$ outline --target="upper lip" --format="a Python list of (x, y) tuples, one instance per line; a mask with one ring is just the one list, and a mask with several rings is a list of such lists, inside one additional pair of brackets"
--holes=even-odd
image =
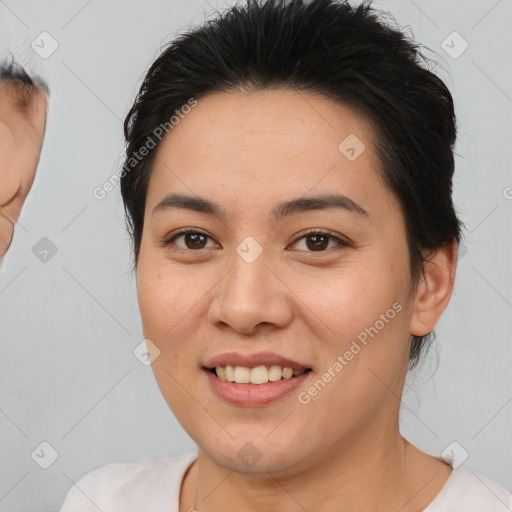
[(251, 367), (277, 365), (283, 367), (289, 367), (293, 369), (299, 370), (311, 368), (310, 366), (304, 365), (298, 362), (275, 353), (267, 352), (261, 352), (253, 354), (244, 355), (234, 352), (226, 352), (213, 357), (205, 363), (205, 367), (210, 369), (219, 366), (227, 366), (227, 365), (243, 367)]

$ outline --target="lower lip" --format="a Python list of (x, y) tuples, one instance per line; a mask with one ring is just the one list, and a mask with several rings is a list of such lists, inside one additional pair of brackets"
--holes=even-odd
[(259, 385), (249, 384), (238, 384), (222, 380), (215, 374), (207, 370), (202, 370), (206, 373), (213, 391), (221, 398), (227, 402), (235, 405), (248, 407), (255, 406), (263, 406), (279, 399), (297, 389), (304, 381), (312, 371), (308, 371), (299, 376)]

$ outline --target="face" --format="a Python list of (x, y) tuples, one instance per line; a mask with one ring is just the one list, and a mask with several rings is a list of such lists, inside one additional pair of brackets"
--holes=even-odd
[[(409, 262), (404, 220), (398, 202), (378, 174), (370, 124), (354, 110), (320, 96), (287, 90), (256, 93), (217, 93), (204, 97), (171, 131), (158, 150), (148, 189), (137, 275), (137, 290), (145, 337), (156, 347), (153, 370), (164, 398), (186, 431), (209, 458), (227, 469), (244, 472), (285, 471), (309, 467), (337, 453), (356, 455), (356, 448), (396, 430), (400, 397), (408, 361), (412, 310)], [(214, 375), (208, 368), (229, 363), (246, 368), (280, 366), (307, 370), (301, 375), (264, 384), (230, 383)], [(204, 200), (200, 205), (165, 198), (177, 194)], [(250, 371), (235, 368), (236, 380), (243, 380)]]

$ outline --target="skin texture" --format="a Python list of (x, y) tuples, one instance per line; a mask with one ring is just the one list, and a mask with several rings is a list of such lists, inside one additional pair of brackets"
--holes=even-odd
[(21, 209), (34, 181), (36, 170), (40, 155), (45, 130), (47, 111), (47, 97), (45, 91), (37, 85), (30, 86), (18, 81), (8, 81), (0, 81), (0, 235), (0, 257), (4, 256), (11, 243), (15, 224), (19, 217)]
[[(148, 190), (137, 276), (137, 289), (144, 334), (161, 350), (152, 367), (164, 399), (199, 448), (199, 457), (184, 478), (179, 510), (297, 511), (422, 510), (439, 492), (452, 470), (443, 462), (418, 450), (400, 436), (398, 425), (400, 398), (407, 369), (411, 334), (424, 335), (432, 329), (448, 303), (452, 291), (456, 264), (456, 242), (440, 249), (430, 260), (414, 295), (411, 286), (404, 219), (397, 200), (378, 175), (370, 123), (352, 109), (317, 95), (289, 90), (275, 90), (256, 93), (214, 93), (200, 99), (197, 105), (169, 134), (158, 151)], [(299, 403), (296, 391), (266, 406), (250, 408), (227, 404), (214, 394), (201, 367), (214, 355), (233, 350), (246, 355), (268, 350), (296, 360), (313, 369), (299, 391), (308, 389), (350, 346), (353, 340), (398, 301), (403, 309), (306, 405)], [(302, 212), (276, 222), (268, 216), (274, 204), (297, 197), (334, 192), (344, 194), (368, 211), (367, 217), (336, 209)], [(189, 210), (174, 209), (152, 214), (154, 207), (170, 192), (201, 196), (219, 203), (228, 211), (225, 220)], [(328, 247), (317, 251), (302, 233), (310, 229), (328, 230), (350, 244), (339, 246), (331, 239)], [(210, 237), (202, 250), (182, 236), (166, 247), (162, 243), (180, 228), (199, 229)], [(349, 134), (355, 134), (367, 147), (358, 158), (350, 162), (337, 148)], [(250, 235), (264, 250), (254, 262), (248, 263), (235, 252), (238, 245)], [(260, 460), (249, 469), (236, 455), (249, 441), (263, 454)]]

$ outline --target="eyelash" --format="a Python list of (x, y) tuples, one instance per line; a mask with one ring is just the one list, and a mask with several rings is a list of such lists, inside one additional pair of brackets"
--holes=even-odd
[[(329, 231), (323, 230), (311, 230), (300, 235), (293, 243), (294, 244), (305, 238), (316, 235), (321, 235), (329, 237), (329, 239), (334, 241), (338, 244), (337, 248), (350, 246), (350, 244), (336, 236)], [(175, 233), (168, 239), (164, 241), (163, 246), (166, 247), (172, 244), (174, 240), (180, 236), (188, 234), (200, 234), (213, 240), (208, 234), (200, 230), (183, 229)], [(177, 247), (177, 252), (199, 252), (205, 249), (185, 249), (181, 247)], [(311, 253), (325, 253), (331, 251), (333, 248), (320, 251), (305, 251)]]

